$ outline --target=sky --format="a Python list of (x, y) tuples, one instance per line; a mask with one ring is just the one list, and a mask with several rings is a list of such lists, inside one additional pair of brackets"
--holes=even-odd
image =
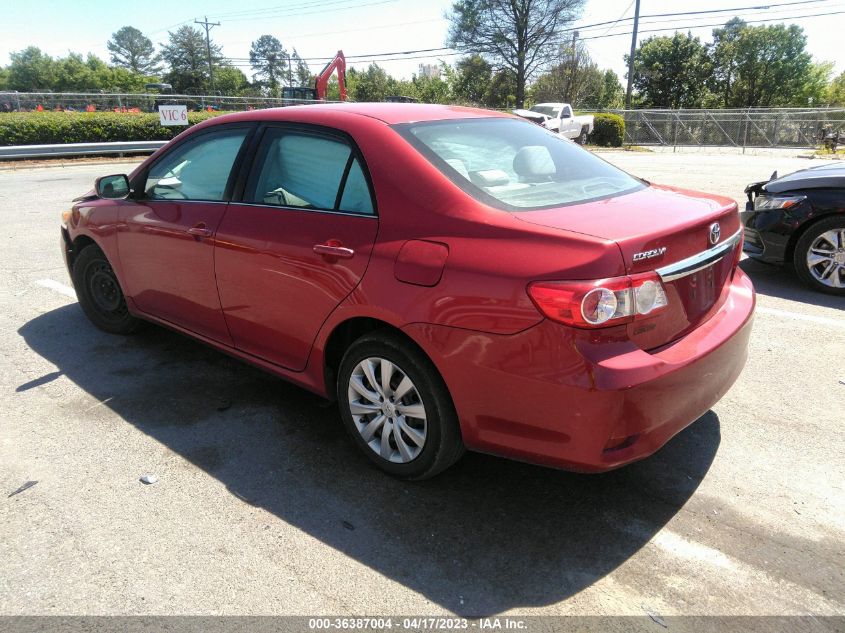
[[(167, 41), (168, 30), (207, 16), (210, 22), (221, 22), (211, 30), (212, 37), (248, 76), (252, 75), (247, 60), (251, 41), (268, 32), (278, 38), (288, 50), (295, 48), (316, 73), (339, 48), (349, 57), (388, 52), (444, 48), (451, 0), (256, 0), (240, 5), (229, 0), (144, 0), (130, 3), (111, 0), (5, 0), (0, 9), (0, 64), (9, 64), (9, 54), (33, 44), (52, 56), (64, 56), (70, 51), (86, 54), (91, 52), (108, 61), (107, 41), (112, 33), (124, 25), (136, 26), (157, 44)], [(808, 37), (808, 49), (817, 61), (833, 61), (836, 75), (845, 71), (845, 48), (839, 43), (845, 28), (845, 0), (808, 0), (775, 7), (789, 0), (766, 0), (770, 8), (748, 9), (761, 6), (758, 0), (641, 0), (641, 16), (670, 13), (721, 10), (713, 14), (666, 17), (641, 17), (640, 40), (652, 35), (671, 34), (674, 29), (690, 30), (704, 41), (709, 41), (713, 27), (737, 15), (747, 20), (782, 20), (802, 26)], [(622, 79), (626, 71), (623, 56), (630, 49), (631, 18), (635, 0), (588, 0), (575, 24), (593, 59), (603, 68), (612, 68)], [(410, 78), (421, 63), (430, 64), (442, 59), (453, 64), (459, 57), (445, 50), (407, 55), (405, 59), (384, 58), (378, 63), (396, 77)], [(350, 59), (347, 65), (366, 68), (369, 58)], [(653, 29), (670, 29), (653, 33), (643, 32)]]

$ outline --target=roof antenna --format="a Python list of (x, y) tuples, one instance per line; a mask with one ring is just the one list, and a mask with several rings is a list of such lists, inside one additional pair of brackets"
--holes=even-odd
[(770, 181), (775, 180), (778, 178), (778, 173), (776, 169), (772, 174), (770, 178)]

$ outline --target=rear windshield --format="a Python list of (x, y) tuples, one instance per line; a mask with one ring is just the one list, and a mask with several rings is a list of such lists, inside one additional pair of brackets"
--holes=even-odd
[(578, 203), (621, 195), (645, 187), (643, 183), (569, 141), (533, 123), (506, 118), (479, 118), (403, 124), (394, 127), (432, 163), (466, 192), (486, 204), (511, 211), (528, 211)]

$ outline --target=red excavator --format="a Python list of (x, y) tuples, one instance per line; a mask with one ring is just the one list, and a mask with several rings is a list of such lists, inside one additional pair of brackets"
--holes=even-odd
[(339, 91), (341, 101), (346, 101), (347, 95), (345, 82), (346, 68), (345, 58), (342, 51), (338, 51), (336, 55), (324, 68), (317, 76), (314, 84), (314, 88), (303, 86), (296, 87), (292, 86), (284, 87), (282, 95), (284, 99), (290, 99), (298, 101), (325, 101), (329, 81), (333, 73), (337, 71)]

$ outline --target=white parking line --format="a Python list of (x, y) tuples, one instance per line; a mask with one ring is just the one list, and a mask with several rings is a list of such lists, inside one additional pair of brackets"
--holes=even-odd
[(65, 296), (75, 299), (77, 298), (73, 288), (65, 284), (49, 279), (42, 279), (35, 282), (38, 285), (52, 290)]
[(757, 306), (756, 312), (761, 314), (805, 321), (827, 326), (831, 326), (845, 328), (845, 315), (839, 319), (809, 315), (793, 312), (772, 308)]
[(736, 566), (723, 552), (699, 543), (690, 541), (665, 528), (654, 536), (651, 542), (668, 552), (687, 559), (706, 562), (719, 567), (730, 568)]

